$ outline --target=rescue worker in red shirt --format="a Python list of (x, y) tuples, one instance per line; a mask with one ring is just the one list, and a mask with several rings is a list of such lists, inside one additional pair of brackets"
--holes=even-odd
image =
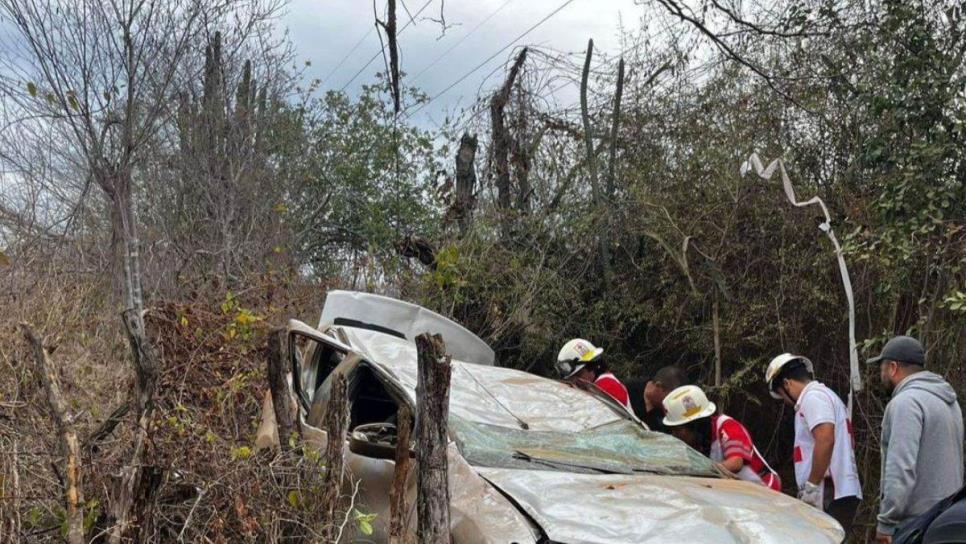
[(775, 491), (781, 492), (781, 482), (779, 476), (767, 463), (754, 445), (750, 433), (740, 422), (722, 413), (717, 413), (717, 406), (708, 400), (705, 394), (698, 386), (684, 385), (670, 392), (663, 401), (666, 414), (664, 424), (670, 427), (672, 435), (717, 462), (741, 479), (761, 484)]
[(592, 383), (598, 388), (606, 393), (633, 414), (628, 389), (608, 369), (606, 363), (601, 357), (603, 349), (595, 346), (587, 340), (577, 338), (569, 341), (563, 346), (558, 355), (556, 368), (562, 379), (576, 383)]

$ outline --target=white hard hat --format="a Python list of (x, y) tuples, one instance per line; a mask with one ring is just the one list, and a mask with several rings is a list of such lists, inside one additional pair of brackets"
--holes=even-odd
[(693, 385), (684, 385), (673, 390), (663, 399), (663, 404), (666, 414), (662, 422), (668, 426), (679, 426), (701, 418), (708, 417), (714, 414), (716, 410), (716, 405), (708, 399), (700, 387)]
[(769, 393), (773, 398), (778, 399), (782, 398), (779, 394), (775, 392), (772, 386), (772, 382), (780, 373), (783, 368), (790, 363), (795, 361), (799, 361), (803, 362), (808, 372), (814, 374), (813, 363), (808, 359), (802, 356), (796, 355), (789, 353), (784, 353), (773, 358), (766, 369), (765, 378), (766, 384), (768, 385)]
[(570, 340), (563, 346), (558, 354), (557, 363), (556, 367), (558, 371), (564, 379), (570, 378), (582, 369), (589, 362), (594, 360), (603, 353), (603, 349), (595, 346), (587, 340), (577, 338)]

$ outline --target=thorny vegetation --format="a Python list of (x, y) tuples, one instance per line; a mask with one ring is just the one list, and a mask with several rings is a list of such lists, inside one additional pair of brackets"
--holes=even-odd
[[(926, 342), (930, 364), (966, 394), (966, 318), (966, 21), (959, 2), (793, 0), (770, 2), (640, 0), (643, 23), (623, 32), (625, 75), (617, 109), (618, 58), (540, 48), (514, 49), (482, 83), (479, 103), (432, 130), (416, 122), (431, 96), (408, 86), (403, 62), (399, 116), (384, 78), (350, 96), (305, 76), (290, 44), (276, 37), (280, 4), (269, 0), (201, 4), (171, 0), (57, 3), (57, 10), (0, 0), (4, 24), (0, 201), (0, 494), (0, 541), (55, 541), (67, 532), (62, 451), (39, 378), (17, 324), (27, 320), (44, 339), (81, 443), (84, 530), (88, 538), (112, 538), (117, 519), (115, 485), (131, 466), (139, 413), (150, 414), (143, 482), (159, 479), (140, 537), (149, 540), (272, 541), (323, 534), (314, 497), (322, 475), (312, 455), (257, 456), (250, 450), (263, 389), (265, 332), (291, 316), (314, 322), (326, 287), (381, 291), (422, 303), (467, 325), (493, 345), (502, 364), (545, 374), (561, 341), (578, 334), (604, 346), (618, 373), (630, 380), (668, 364), (682, 365), (696, 382), (713, 386), (717, 350), (724, 380), (713, 392), (728, 412), (744, 421), (785, 476), (790, 470), (791, 424), (767, 396), (760, 378), (769, 356), (785, 350), (805, 352), (816, 362), (821, 379), (845, 395), (848, 369), (846, 310), (835, 262), (813, 211), (790, 208), (778, 184), (738, 175), (739, 165), (752, 153), (785, 159), (800, 196), (820, 195), (828, 205), (852, 271), (863, 356), (895, 332), (911, 332)], [(878, 481), (878, 426), (884, 401), (867, 375), (868, 387), (855, 398), (855, 431), (865, 497), (854, 539), (863, 542), (873, 524)], [(143, 292), (147, 337), (159, 363), (153, 406), (141, 411), (134, 399), (139, 386), (119, 311), (137, 305)], [(363, 530), (367, 518), (344, 499), (345, 530)]]

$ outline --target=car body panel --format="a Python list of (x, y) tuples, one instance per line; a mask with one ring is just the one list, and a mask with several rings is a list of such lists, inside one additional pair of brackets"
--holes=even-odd
[(738, 480), (662, 476), (647, 474), (623, 475), (588, 475), (554, 471), (477, 468), (478, 473), (508, 495), (532, 517), (553, 541), (575, 544), (652, 543), (677, 542), (732, 543), (746, 542), (783, 544), (790, 542), (802, 544), (834, 544), (842, 541), (845, 533), (832, 518), (800, 501), (757, 485)]
[(319, 330), (324, 330), (335, 324), (337, 320), (352, 320), (393, 330), (401, 334), (412, 343), (417, 335), (428, 332), (442, 336), (450, 354), (455, 358), (476, 364), (493, 366), (495, 359), (495, 355), (491, 347), (473, 333), (449, 319), (423, 307), (407, 302), (375, 294), (351, 291), (335, 290), (328, 292), (320, 319)]

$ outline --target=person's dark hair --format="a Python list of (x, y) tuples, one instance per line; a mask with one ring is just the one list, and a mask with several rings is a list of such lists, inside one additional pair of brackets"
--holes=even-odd
[(588, 363), (587, 368), (591, 369), (595, 374), (596, 376), (600, 376), (602, 374), (608, 371), (608, 366), (606, 362), (603, 357), (599, 357)]
[(703, 454), (707, 456), (710, 452), (712, 440), (712, 426), (711, 422), (712, 418), (709, 416), (692, 421), (685, 424), (686, 428), (690, 429), (696, 436), (699, 451)]
[(794, 380), (801, 382), (808, 382), (814, 379), (812, 373), (808, 371), (806, 364), (800, 360), (789, 362), (779, 374), (776, 383), (781, 384), (784, 379)]
[(667, 366), (658, 370), (656, 374), (654, 375), (653, 380), (661, 385), (665, 390), (669, 392), (683, 385), (687, 385), (687, 378), (684, 372), (679, 368), (675, 366)]

